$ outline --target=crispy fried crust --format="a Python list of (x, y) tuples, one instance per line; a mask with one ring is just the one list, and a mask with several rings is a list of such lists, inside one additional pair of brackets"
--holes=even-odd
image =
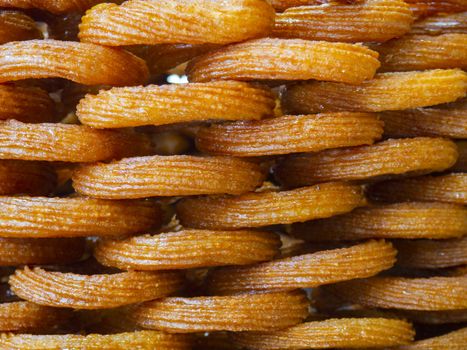
[(285, 10), (288, 8), (292, 7), (296, 7), (308, 5), (317, 5), (329, 2), (326, 0), (271, 0), (270, 2), (275, 9), (281, 11)]
[(68, 239), (58, 238), (30, 239), (26, 238), (0, 238), (0, 266), (12, 266), (32, 264), (48, 265), (59, 264), (65, 264), (77, 261), (81, 259), (85, 251), (85, 240), (81, 238), (72, 238)]
[(450, 106), (448, 107), (442, 107), (421, 108), (409, 110), (384, 112), (380, 114), (380, 118), (384, 121), (384, 132), (387, 137), (406, 137), (429, 136), (435, 136), (459, 139), (467, 138), (467, 110), (466, 106)]
[(428, 17), (422, 20), (415, 22), (412, 26), (410, 33), (418, 35), (436, 35), (452, 33), (456, 33), (465, 34), (467, 31), (467, 14), (465, 11), (464, 13), (444, 14), (437, 15)]
[(411, 71), (431, 69), (467, 68), (467, 34), (443, 34), (436, 36), (425, 35), (405, 36), (399, 39), (392, 40), (379, 46), (373, 46), (372, 48), (380, 53), (379, 58), (381, 62), (380, 72)]
[(95, 249), (94, 254), (98, 261), (104, 265), (113, 266), (123, 269), (152, 270), (161, 270), (182, 269), (213, 266), (252, 264), (258, 262), (270, 260), (279, 253), (280, 241), (278, 236), (269, 232), (253, 231), (219, 231), (197, 230), (184, 230), (177, 232), (171, 232), (154, 235), (146, 235), (128, 238), (124, 240), (101, 240)]
[(128, 131), (98, 130), (86, 126), (54, 123), (31, 124), (10, 120), (8, 121), (0, 121), (0, 158), (5, 159), (32, 160), (78, 162), (92, 162), (120, 158), (127, 156), (148, 154), (151, 149), (150, 139), (143, 134), (132, 133)]
[[(26, 41), (6, 43), (0, 46), (0, 83), (11, 81), (34, 78), (64, 78), (81, 84), (90, 85), (106, 84), (115, 86), (136, 85), (144, 83), (147, 79), (149, 74), (147, 66), (143, 60), (124, 50), (105, 47), (93, 44), (68, 41), (48, 40), (30, 40)], [(95, 65), (97, 60), (99, 64)]]
[[(461, 0), (0, 0), (0, 31), (0, 349), (158, 349), (275, 350), (321, 348), (464, 349), (465, 330), (419, 342), (443, 329), (456, 329), (467, 320), (467, 178), (467, 131), (465, 127), (467, 91), (467, 2)], [(177, 75), (189, 84), (175, 84)]]
[(173, 85), (115, 88), (101, 92), (97, 95), (88, 95), (82, 99), (77, 107), (77, 115), (82, 123), (99, 128), (116, 128), (146, 125), (160, 125), (194, 121), (213, 120), (217, 119), (223, 120), (259, 119), (265, 116), (272, 116), (275, 105), (275, 98), (272, 92), (265, 88), (255, 87), (246, 83), (229, 81), (208, 83)]
[(461, 206), (453, 204), (432, 202), (425, 203), (421, 202), (408, 202), (359, 208), (350, 213), (327, 219), (316, 220), (301, 224), (294, 224), (292, 231), (294, 236), (311, 241), (344, 240), (356, 240), (368, 238), (402, 238), (415, 239), (422, 238), (441, 239), (459, 237), (465, 234), (467, 230), (467, 209)]
[(307, 322), (283, 330), (259, 333), (255, 332), (238, 333), (233, 335), (234, 342), (241, 347), (252, 349), (264, 350), (326, 348), (344, 347), (347, 348), (362, 348), (373, 347), (394, 346), (408, 343), (413, 340), (415, 333), (410, 323), (402, 320), (379, 318), (343, 318), (341, 319), (331, 319), (320, 321)]
[(120, 350), (135, 349), (150, 350), (154, 349), (163, 350), (187, 350), (191, 349), (191, 339), (183, 335), (168, 334), (161, 332), (144, 330), (144, 331), (129, 332), (106, 335), (95, 334), (83, 335), (54, 335), (4, 334), (0, 335), (0, 346), (10, 349), (19, 350), (26, 348), (32, 350), (57, 349), (63, 348), (70, 349), (79, 349)]
[(0, 204), (2, 208), (0, 215), (0, 232), (3, 237), (32, 238), (85, 236), (115, 236), (140, 232), (158, 227), (162, 220), (162, 212), (157, 203), (149, 201), (137, 200), (131, 201), (111, 201), (83, 198), (57, 198), (35, 197), (7, 197), (0, 197)]
[(337, 3), (344, 4), (357, 4), (362, 2), (362, 0), (269, 0), (270, 2), (276, 10), (281, 11), (285, 10), (292, 7), (295, 7), (311, 5), (317, 5)]
[(203, 152), (219, 155), (227, 155), (243, 157), (282, 154), (301, 152), (315, 152), (323, 149), (370, 144), (381, 137), (383, 124), (375, 115), (364, 113), (329, 113), (313, 115), (285, 116), (257, 121), (244, 121), (233, 123), (217, 124), (199, 129), (196, 138), (196, 147)]
[(31, 195), (45, 195), (50, 194), (55, 187), (57, 182), (57, 177), (53, 167), (44, 162), (40, 162), (13, 160), (0, 160), (0, 195), (26, 194)]
[[(80, 193), (94, 197), (111, 199), (140, 198), (155, 196), (174, 196), (221, 193), (238, 194), (254, 190), (263, 182), (264, 174), (260, 167), (253, 163), (229, 157), (206, 157), (181, 155), (182, 156), (157, 156), (133, 158), (129, 158), (107, 164), (99, 163), (81, 167), (73, 175), (73, 186)], [(126, 175), (131, 171), (131, 177)]]
[(39, 88), (0, 84), (0, 120), (11, 119), (16, 119), (25, 122), (33, 123), (48, 122), (54, 121), (55, 117), (55, 108), (53, 100), (51, 99), (46, 91)]
[(385, 308), (395, 308), (413, 310), (454, 310), (467, 308), (467, 276), (460, 276), (458, 277), (405, 278), (401, 277), (375, 277), (364, 279), (349, 281), (323, 287), (324, 291), (335, 295), (344, 300), (367, 306)]
[(351, 279), (369, 277), (389, 268), (395, 263), (396, 251), (391, 244), (383, 241), (370, 241), (347, 248), (328, 250), (271, 261), (251, 266), (222, 268), (212, 271), (209, 275), (207, 285), (210, 293), (216, 295), (223, 295), (254, 291), (275, 290), (291, 290), (299, 288), (308, 288)]
[(78, 309), (105, 309), (151, 300), (167, 296), (180, 290), (183, 285), (183, 276), (177, 272), (143, 272), (131, 271), (112, 274), (86, 275), (48, 271), (38, 268), (30, 269), (26, 267), (22, 269), (17, 269), (14, 275), (10, 276), (9, 283), (15, 294), (24, 299), (43, 305), (55, 307), (68, 307)]
[(207, 0), (192, 1), (188, 2), (180, 0), (150, 2), (143, 0), (129, 0), (120, 6), (113, 4), (102, 4), (94, 7), (83, 16), (80, 28), (79, 39), (84, 42), (93, 42), (103, 45), (114, 46), (144, 44), (150, 45), (167, 43), (172, 44), (202, 44), (206, 43), (225, 44), (268, 35), (272, 29), (275, 14), (274, 10), (268, 2), (260, 0), (228, 0), (220, 2)]
[(314, 184), (320, 182), (340, 180), (347, 181), (374, 179), (384, 176), (423, 174), (448, 169), (454, 165), (458, 156), (456, 145), (451, 141), (438, 138), (415, 138), (411, 139), (392, 139), (372, 145), (343, 149), (327, 150), (315, 153), (291, 156), (281, 161), (275, 170), (276, 178), (283, 184), (289, 187), (295, 187)]
[(293, 292), (249, 294), (232, 296), (195, 297), (191, 298), (166, 298), (159, 301), (153, 301), (141, 304), (135, 311), (133, 316), (139, 325), (143, 327), (163, 330), (173, 332), (184, 333), (227, 330), (232, 331), (264, 331), (278, 329), (294, 325), (301, 322), (308, 314), (308, 301), (303, 292), (295, 291)]
[(398, 252), (397, 260), (397, 264), (404, 267), (425, 269), (428, 268), (442, 268), (463, 265), (467, 265), (467, 237), (440, 241), (432, 240), (418, 240), (414, 241), (400, 240), (394, 242)]
[(177, 204), (176, 208), (178, 217), (182, 224), (187, 227), (214, 229), (232, 229), (248, 227), (257, 227), (278, 224), (285, 224), (332, 216), (347, 212), (365, 203), (361, 187), (343, 183), (335, 182), (309, 187), (305, 187), (289, 191), (250, 193), (234, 197), (219, 196), (204, 197), (189, 199), (184, 199)]
[(342, 4), (332, 3), (327, 6), (318, 5), (289, 8), (284, 12), (277, 15), (273, 35), (277, 37), (288, 38), (298, 38), (310, 40), (320, 40), (342, 42), (383, 42), (395, 37), (399, 37), (408, 32), (413, 21), (413, 16), (407, 4), (401, 0), (369, 0), (358, 4)]
[(38, 39), (42, 38), (42, 34), (39, 30), (34, 20), (30, 17), (20, 12), (14, 11), (0, 11), (0, 45), (12, 41), (19, 41), (33, 39)]
[(117, 199), (132, 198), (142, 198), (154, 196), (174, 196), (223, 193), (232, 194), (238, 194), (250, 191), (261, 185), (264, 178), (263, 172), (258, 165), (250, 162), (228, 157), (206, 157), (182, 155), (180, 156), (157, 156), (129, 158), (106, 164), (100, 163), (84, 166), (76, 171), (73, 175), (73, 186), (79, 193), (99, 198)]
[[(0, 0), (0, 7), (11, 7), (24, 8), (28, 9), (31, 8), (35, 8), (48, 11), (55, 14), (60, 14), (74, 12), (82, 12), (87, 9), (99, 3), (104, 2), (104, 0)], [(123, 0), (109, 0), (108, 2), (120, 2)]]
[(440, 336), (416, 341), (414, 343), (398, 347), (393, 350), (461, 350), (465, 349), (466, 340), (467, 336), (467, 328), (463, 328)]
[(431, 70), (419, 72), (378, 73), (374, 78), (357, 85), (350, 85), (341, 83), (323, 82), (307, 82), (291, 86), (287, 90), (283, 98), (284, 107), (289, 113), (300, 114), (337, 111), (379, 112), (389, 110), (400, 110), (430, 106), (454, 101), (466, 95), (467, 91), (467, 73), (457, 69), (449, 70)]
[(415, 16), (419, 17), (423, 17), (428, 16), (439, 13), (453, 13), (467, 11), (467, 5), (464, 0), (405, 0), (405, 2), (409, 3), (411, 9)]
[(426, 176), (400, 180), (388, 181), (374, 184), (368, 189), (368, 193), (371, 198), (381, 201), (397, 202), (404, 201), (435, 201), (462, 204), (467, 204), (467, 174), (463, 173), (453, 173), (451, 174), (436, 176)]
[(0, 303), (0, 330), (3, 332), (43, 332), (52, 331), (56, 328), (66, 325), (72, 316), (71, 310), (53, 308), (46, 306), (39, 305), (25, 301), (18, 301), (20, 302)]
[(314, 306), (326, 314), (335, 317), (350, 317), (365, 318), (370, 317), (398, 319), (402, 319), (422, 325), (451, 324), (467, 322), (467, 309), (445, 310), (426, 311), (426, 310), (391, 309), (369, 308), (355, 304), (347, 304), (334, 295), (330, 294), (325, 291), (314, 289), (312, 294), (314, 298)]
[(377, 58), (377, 53), (360, 44), (336, 43), (321, 41), (310, 41), (298, 39), (286, 39), (264, 38), (224, 47), (193, 59), (188, 65), (186, 72), (191, 82), (205, 82), (215, 80), (304, 80), (311, 79), (353, 83), (359, 83), (364, 80), (372, 78), (380, 64)]

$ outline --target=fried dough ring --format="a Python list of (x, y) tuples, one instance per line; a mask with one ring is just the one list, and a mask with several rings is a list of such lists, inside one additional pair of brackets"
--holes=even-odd
[[(278, 11), (283, 11), (289, 8), (294, 7), (304, 6), (311, 5), (319, 5), (326, 4), (330, 2), (329, 0), (270, 0), (270, 2), (274, 8)], [(334, 2), (345, 3), (352, 3), (357, 1), (355, 0), (338, 0)]]
[(339, 347), (348, 348), (362, 348), (373, 347), (394, 346), (408, 343), (412, 341), (415, 333), (410, 323), (402, 320), (379, 318), (343, 318), (341, 319), (330, 319), (303, 323), (286, 329), (272, 332), (263, 333), (253, 332), (237, 333), (233, 335), (234, 343), (243, 348), (263, 350), (285, 349), (335, 348)]
[(148, 78), (149, 74), (147, 66), (143, 60), (124, 50), (104, 47), (95, 44), (53, 40), (29, 40), (25, 41), (8, 43), (0, 46), (0, 83), (5, 82), (33, 78), (62, 78), (86, 85), (112, 85), (119, 86), (143, 84)]
[(18, 301), (20, 302), (0, 303), (0, 330), (3, 332), (14, 332), (49, 331), (68, 322), (72, 315), (71, 310), (53, 308), (39, 305), (25, 301)]
[(38, 39), (42, 38), (42, 34), (36, 25), (35, 21), (30, 17), (20, 12), (14, 11), (0, 11), (0, 45), (12, 41), (19, 41), (33, 39)]
[(4, 85), (0, 84), (0, 120), (9, 119), (16, 119), (25, 122), (35, 123), (40, 122), (49, 122), (54, 121), (55, 117), (54, 102), (50, 97), (46, 91), (35, 87), (26, 87), (10, 85)]
[(171, 196), (226, 193), (231, 194), (239, 194), (250, 191), (261, 185), (264, 178), (263, 172), (258, 165), (250, 162), (228, 157), (208, 157), (182, 155), (178, 156), (156, 156), (129, 158), (107, 164), (100, 163), (84, 166), (74, 172), (73, 177), (73, 187), (80, 193), (94, 197), (111, 199), (142, 198), (156, 196)]
[(401, 0), (367, 0), (360, 4), (341, 4), (331, 3), (327, 6), (318, 5), (289, 8), (285, 12), (277, 14), (274, 29), (272, 35), (277, 37), (288, 38), (298, 38), (310, 40), (320, 40), (342, 42), (383, 42), (395, 37), (399, 37), (409, 31), (413, 20), (413, 15), (407, 4)]
[(232, 229), (248, 227), (257, 227), (278, 224), (286, 224), (331, 216), (347, 212), (359, 206), (364, 205), (365, 201), (359, 186), (336, 182), (309, 187), (305, 187), (289, 191), (250, 193), (234, 197), (225, 196), (192, 198), (184, 199), (177, 204), (176, 209), (179, 220), (184, 226), (204, 229)]
[(430, 325), (452, 323), (452, 324), (465, 322), (467, 319), (467, 309), (434, 311), (414, 310), (388, 309), (388, 310), (368, 308), (355, 304), (350, 305), (343, 302), (335, 296), (328, 294), (324, 295), (320, 295), (319, 292), (324, 293), (318, 290), (318, 293), (313, 294), (312, 297), (322, 299), (314, 299), (314, 306), (317, 307), (317, 303), (330, 303), (323, 308), (323, 305), (319, 305), (324, 312), (333, 316), (334, 317), (353, 317), (362, 318), (371, 317), (371, 318), (378, 317), (397, 319), (404, 319), (414, 323), (425, 325)]
[(408, 202), (359, 208), (350, 213), (331, 218), (312, 221), (300, 224), (294, 224), (292, 232), (294, 236), (310, 241), (355, 240), (370, 238), (394, 238), (417, 239), (423, 238), (440, 239), (459, 237), (467, 233), (467, 209), (461, 206), (452, 204), (431, 202), (426, 203), (420, 202)]
[(77, 261), (81, 259), (85, 251), (86, 243), (84, 239), (80, 238), (61, 239), (57, 238), (31, 239), (15, 238), (0, 238), (0, 266), (10, 266), (32, 264), (39, 264), (43, 265), (50, 264), (65, 264)]
[(439, 13), (453, 13), (467, 11), (467, 6), (464, 0), (405, 0), (405, 2), (409, 3), (411, 9), (415, 16), (419, 17), (423, 17), (428, 16)]
[(150, 270), (160, 270), (183, 269), (199, 267), (231, 265), (241, 265), (270, 260), (279, 253), (280, 241), (278, 236), (270, 232), (250, 231), (218, 231), (196, 230), (184, 230), (177, 232), (170, 232), (152, 236), (147, 235), (128, 238), (120, 241), (114, 240), (101, 240), (95, 249), (94, 254), (98, 261), (104, 265), (117, 267), (123, 269)]
[(402, 72), (377, 74), (372, 80), (368, 80), (358, 85), (350, 85), (341, 83), (325, 82), (306, 82), (289, 87), (283, 97), (284, 108), (290, 113), (299, 114), (339, 111), (379, 112), (389, 110), (399, 110), (423, 107), (451, 102), (465, 96), (467, 92), (467, 73), (457, 69), (449, 70), (433, 70), (418, 72)]
[(219, 155), (227, 155), (243, 157), (292, 153), (299, 152), (315, 152), (323, 149), (371, 144), (382, 136), (382, 123), (375, 115), (362, 113), (324, 113), (326, 114), (291, 116), (285, 116), (257, 121), (244, 121), (233, 123), (218, 124), (203, 128), (198, 131), (196, 138), (196, 147), (203, 152)]
[(5, 197), (0, 197), (0, 235), (4, 237), (33, 238), (62, 237), (120, 235), (129, 234), (149, 230), (160, 225), (162, 220), (162, 213), (158, 203), (140, 200), (118, 201), (112, 201), (84, 198), (57, 198), (35, 197)]
[(425, 19), (415, 22), (412, 26), (410, 33), (420, 35), (436, 35), (452, 33), (458, 33), (462, 34), (467, 32), (467, 13), (465, 12), (463, 13), (447, 14), (443, 14), (429, 17)]
[(283, 11), (289, 8), (294, 7), (304, 6), (311, 5), (320, 5), (332, 3), (339, 3), (346, 4), (359, 3), (363, 1), (361, 0), (306, 0), (269, 0), (269, 1), (275, 9), (279, 11)]
[(467, 173), (453, 173), (448, 175), (418, 177), (407, 179), (383, 182), (372, 185), (368, 190), (370, 197), (377, 200), (393, 202), (410, 201), (435, 201), (462, 204), (467, 205)]
[(414, 241), (402, 240), (394, 242), (398, 252), (397, 264), (404, 267), (411, 268), (431, 269), (442, 268), (462, 265), (467, 263), (467, 236), (461, 238), (441, 241), (429, 240), (418, 240)]
[(177, 272), (142, 272), (132, 271), (113, 274), (86, 275), (48, 271), (38, 268), (30, 269), (27, 267), (16, 270), (14, 275), (10, 276), (9, 283), (15, 294), (24, 299), (42, 305), (56, 307), (66, 307), (78, 309), (100, 309), (111, 308), (164, 297), (174, 293), (181, 289), (183, 285), (183, 276)]
[(126, 131), (106, 130), (98, 130), (81, 125), (43, 123), (39, 124), (28, 124), (12, 120), (7, 121), (0, 121), (0, 159), (7, 159), (32, 160), (79, 162), (92, 162), (136, 155), (144, 155), (150, 153), (151, 147), (150, 139), (144, 135)]
[[(43, 10), (48, 11), (54, 14), (60, 14), (74, 12), (82, 12), (87, 9), (90, 8), (96, 4), (103, 2), (105, 0), (0, 0), (0, 7), (13, 7), (29, 9), (31, 8), (35, 8)], [(107, 0), (110, 2), (111, 0)]]
[(55, 187), (57, 182), (57, 178), (53, 167), (46, 163), (40, 162), (31, 162), (16, 160), (0, 160), (0, 195), (26, 194), (33, 195), (45, 195), (50, 194)]
[(379, 65), (377, 53), (359, 44), (336, 43), (321, 41), (309, 41), (298, 39), (287, 39), (265, 38), (227, 46), (198, 57), (189, 62), (186, 71), (190, 81), (197, 82), (205, 82), (215, 80), (304, 80), (311, 79), (353, 83), (360, 83), (367, 79), (371, 79)]
[(383, 241), (371, 241), (341, 249), (328, 250), (276, 260), (250, 266), (221, 268), (213, 271), (209, 274), (207, 284), (209, 293), (216, 295), (226, 295), (253, 291), (276, 290), (291, 290), (299, 288), (308, 288), (351, 279), (369, 277), (392, 267), (396, 260), (396, 251), (391, 244)]
[(279, 11), (283, 11), (287, 9), (287, 8), (303, 6), (310, 5), (316, 5), (323, 4), (328, 2), (328, 0), (271, 0), (270, 2), (275, 9)]
[(465, 34), (443, 34), (436, 36), (423, 35), (405, 36), (399, 39), (393, 40), (378, 46), (372, 46), (372, 48), (380, 53), (381, 66), (380, 71), (384, 72), (409, 71), (432, 69), (441, 69), (456, 68), (467, 69), (467, 33)]
[(276, 178), (283, 184), (289, 187), (295, 187), (309, 185), (321, 182), (338, 180), (347, 181), (377, 179), (386, 176), (422, 174), (444, 170), (454, 165), (458, 155), (456, 145), (451, 141), (443, 139), (421, 137), (410, 139), (391, 139), (372, 145), (344, 149), (326, 150), (320, 152), (287, 157), (277, 165), (275, 172)]
[(116, 88), (110, 90), (102, 91), (97, 95), (88, 95), (82, 99), (77, 107), (77, 115), (82, 123), (99, 128), (116, 128), (147, 125), (158, 125), (215, 119), (226, 120), (259, 119), (265, 116), (272, 116), (275, 105), (275, 98), (272, 92), (264, 88), (255, 87), (246, 83), (229, 81), (208, 83), (174, 85)]
[(467, 109), (464, 107), (457, 107), (436, 108), (423, 108), (400, 111), (383, 112), (380, 116), (384, 123), (384, 127), (385, 135), (391, 137), (405, 137), (428, 136), (438, 136), (458, 139), (467, 138)]
[(467, 276), (461, 276), (459, 277), (404, 278), (402, 277), (373, 277), (366, 279), (353, 280), (323, 287), (324, 291), (335, 295), (344, 300), (367, 306), (385, 308), (393, 308), (415, 310), (454, 310), (467, 308)]
[(268, 2), (260, 0), (229, 0), (218, 2), (207, 0), (202, 0), (186, 2), (182, 0), (162, 1), (128, 0), (119, 6), (114, 4), (103, 4), (96, 6), (87, 12), (82, 18), (79, 35), (80, 40), (84, 42), (92, 42), (103, 45), (112, 46), (143, 44), (153, 45), (166, 43), (173, 44), (202, 44), (206, 43), (225, 44), (268, 35), (273, 27), (275, 12)]
[(134, 318), (139, 325), (143, 327), (163, 330), (171, 332), (184, 333), (214, 331), (264, 331), (284, 328), (301, 322), (308, 314), (308, 301), (303, 292), (293, 291), (294, 292), (246, 294), (231, 296), (198, 297), (190, 298), (166, 298), (161, 300), (144, 303), (137, 307), (133, 314)]
[(465, 340), (467, 336), (467, 327), (466, 327), (443, 335), (426, 339), (416, 341), (410, 344), (397, 347), (392, 350), (461, 350), (465, 349)]
[(59, 349), (77, 349), (100, 350), (118, 350), (139, 349), (150, 350), (154, 349), (163, 350), (187, 350), (191, 349), (191, 340), (183, 335), (175, 334), (168, 334), (161, 332), (144, 330), (140, 331), (103, 335), (99, 334), (79, 335), (75, 334), (57, 335), (3, 334), (0, 335), (0, 346), (14, 350), (20, 350), (26, 348), (30, 350)]

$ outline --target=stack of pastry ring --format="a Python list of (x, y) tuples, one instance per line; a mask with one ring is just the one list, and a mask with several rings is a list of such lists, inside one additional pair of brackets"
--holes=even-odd
[(58, 350), (62, 349), (259, 350), (286, 350), (337, 348), (367, 348), (464, 350), (467, 343), (467, 140), (467, 5), (464, 0), (220, 0), (0, 0), (0, 349)]

